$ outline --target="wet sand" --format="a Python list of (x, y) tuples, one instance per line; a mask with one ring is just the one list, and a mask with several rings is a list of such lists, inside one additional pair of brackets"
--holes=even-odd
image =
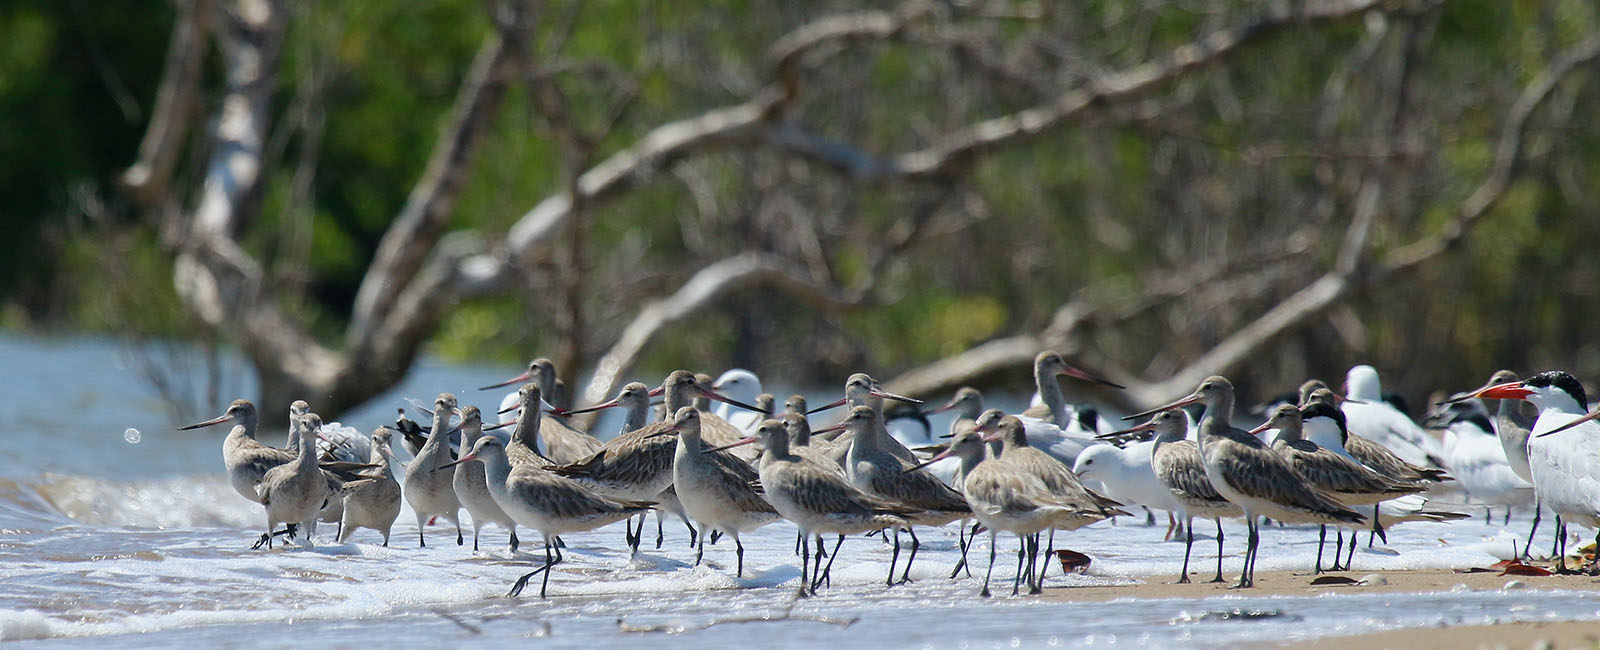
[[(1258, 572), (1254, 589), (1232, 590), (1229, 584), (1204, 583), (1172, 584), (1170, 580), (1149, 579), (1139, 584), (1104, 586), (1067, 586), (1047, 588), (1041, 598), (1059, 601), (1104, 601), (1118, 599), (1183, 599), (1234, 596), (1314, 596), (1336, 593), (1419, 593), (1449, 591), (1552, 590), (1589, 591), (1600, 595), (1600, 579), (1587, 576), (1529, 576), (1501, 575), (1495, 572), (1461, 573), (1445, 569), (1325, 574), (1369, 582), (1350, 585), (1311, 585), (1316, 576), (1287, 572)], [(1452, 649), (1493, 648), (1600, 648), (1600, 617), (1593, 621), (1524, 623), (1512, 622), (1496, 625), (1428, 626), (1318, 639), (1288, 641), (1250, 646), (1257, 648), (1310, 648), (1326, 650), (1357, 647), (1369, 650), (1392, 648), (1445, 648)], [(998, 595), (1009, 593), (1009, 581), (992, 585)], [(1191, 580), (1207, 580), (1212, 574), (1190, 575)]]
[(1258, 648), (1275, 648), (1292, 647), (1301, 649), (1328, 650), (1359, 648), (1366, 650), (1404, 649), (1409, 650), (1450, 650), (1547, 648), (1551, 650), (1581, 649), (1591, 650), (1600, 646), (1600, 620), (1579, 622), (1515, 623), (1446, 627), (1419, 627), (1350, 636), (1328, 637), (1310, 641), (1254, 646)]
[[(1230, 582), (1221, 584), (1203, 582), (1215, 573), (1190, 574), (1191, 584), (1171, 584), (1173, 579), (1148, 578), (1139, 584), (1099, 586), (1070, 586), (1048, 587), (1053, 582), (1060, 582), (1060, 577), (1046, 579), (1047, 588), (1041, 598), (1063, 601), (1102, 601), (1123, 598), (1199, 598), (1235, 595), (1261, 596), (1266, 595), (1314, 596), (1327, 593), (1400, 593), (1449, 591), (1455, 589), (1487, 591), (1505, 589), (1508, 582), (1519, 581), (1528, 589), (1583, 590), (1600, 593), (1600, 579), (1587, 576), (1503, 576), (1496, 573), (1459, 573), (1446, 569), (1365, 572), (1359, 571), (1324, 574), (1357, 580), (1378, 576), (1365, 585), (1311, 585), (1316, 576), (1287, 572), (1257, 572), (1255, 587), (1247, 590), (1233, 590), (1230, 583), (1238, 576), (1225, 573)], [(997, 595), (1009, 594), (1010, 580), (990, 585)]]

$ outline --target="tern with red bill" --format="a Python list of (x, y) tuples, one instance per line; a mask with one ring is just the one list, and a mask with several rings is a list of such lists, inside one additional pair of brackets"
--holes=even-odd
[[(1528, 442), (1535, 419), (1523, 413), (1524, 400), (1504, 399), (1499, 401), (1495, 411), (1494, 432), (1500, 443), (1511, 470), (1522, 480), (1531, 485), (1533, 481), (1528, 456)], [(1523, 557), (1529, 557), (1531, 545), (1542, 517), (1542, 504), (1535, 490), (1534, 499), (1534, 515), (1529, 534), (1523, 550)], [(1514, 382), (1520, 379), (1514, 371), (1502, 369), (1496, 372), (1480, 390), (1502, 384)], [(1470, 399), (1475, 390), (1464, 395), (1463, 399)]]
[(1237, 588), (1252, 588), (1254, 564), (1259, 544), (1258, 518), (1264, 516), (1286, 523), (1344, 524), (1362, 522), (1365, 518), (1308, 485), (1283, 458), (1250, 433), (1231, 424), (1235, 396), (1232, 384), (1225, 377), (1213, 376), (1203, 380), (1194, 392), (1169, 404), (1127, 417), (1131, 419), (1194, 404), (1206, 404), (1206, 410), (1199, 427), (1198, 448), (1209, 480), (1218, 493), (1244, 511), (1248, 529), (1248, 547)]
[(1558, 572), (1566, 572), (1566, 525), (1572, 523), (1600, 530), (1600, 421), (1600, 409), (1587, 414), (1587, 398), (1582, 385), (1570, 374), (1560, 371), (1547, 371), (1523, 380), (1487, 387), (1473, 393), (1472, 397), (1527, 400), (1539, 410), (1528, 443), (1528, 457), (1535, 491), (1543, 504), (1558, 515), (1557, 533), (1561, 548), (1558, 557)]
[(650, 509), (650, 502), (623, 502), (605, 498), (572, 481), (530, 464), (513, 468), (500, 441), (492, 437), (482, 437), (457, 463), (480, 461), (485, 469), (486, 483), (497, 504), (518, 524), (540, 532), (544, 542), (545, 560), (543, 566), (520, 577), (508, 592), (508, 596), (514, 597), (520, 594), (532, 577), (544, 573), (539, 597), (546, 598), (550, 573), (554, 565), (562, 561), (561, 553), (552, 544), (557, 535), (587, 531), (625, 519)]
[(452, 484), (454, 474), (436, 471), (451, 462), (447, 431), (449, 417), (458, 412), (456, 396), (443, 392), (434, 401), (432, 428), (428, 439), (407, 468), (403, 485), (403, 496), (415, 512), (418, 530), (419, 546), (425, 547), (425, 524), (436, 515), (456, 525), (457, 545), (465, 544), (460, 524), (460, 503)]

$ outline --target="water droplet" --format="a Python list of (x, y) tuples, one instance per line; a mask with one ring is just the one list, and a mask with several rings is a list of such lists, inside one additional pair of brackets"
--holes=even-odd
[(125, 430), (124, 435), (125, 441), (130, 444), (138, 444), (141, 440), (141, 433), (139, 430), (130, 427)]

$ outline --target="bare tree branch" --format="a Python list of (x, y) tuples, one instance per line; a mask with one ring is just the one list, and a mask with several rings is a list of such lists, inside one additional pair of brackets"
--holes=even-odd
[(466, 185), (475, 155), (500, 108), (510, 81), (526, 58), (531, 17), (521, 3), (509, 3), (501, 28), (486, 38), (460, 87), (448, 126), (443, 130), (423, 173), (394, 222), (388, 227), (358, 291), (346, 338), (353, 347), (368, 342), (400, 292), (406, 289), (411, 279), (442, 234), (462, 190)]
[(1474, 224), (1482, 218), (1502, 197), (1520, 171), (1518, 167), (1529, 119), (1533, 112), (1547, 101), (1561, 81), (1579, 67), (1593, 65), (1600, 56), (1600, 36), (1592, 36), (1559, 56), (1530, 82), (1512, 106), (1499, 135), (1494, 162), (1488, 176), (1458, 208), (1455, 215), (1436, 236), (1426, 237), (1391, 252), (1373, 274), (1381, 278), (1416, 267), (1460, 243)]
[(119, 178), (120, 186), (136, 204), (147, 208), (157, 206), (167, 194), (167, 187), (180, 155), (197, 100), (199, 84), (207, 49), (206, 25), (211, 12), (211, 0), (179, 0), (161, 83), (158, 88), (153, 113), (139, 147), (138, 158)]
[[(1512, 106), (1503, 125), (1489, 177), (1457, 207), (1456, 216), (1440, 230), (1391, 251), (1375, 262), (1365, 262), (1356, 252), (1342, 251), (1334, 270), (1321, 275), (1162, 382), (1145, 382), (1112, 373), (1113, 377), (1129, 386), (1127, 392), (1106, 394), (1114, 404), (1128, 408), (1166, 401), (1191, 390), (1207, 375), (1231, 372), (1279, 337), (1302, 326), (1337, 305), (1354, 292), (1418, 268), (1460, 244), (1473, 227), (1505, 193), (1520, 172), (1518, 163), (1529, 116), (1551, 96), (1561, 80), (1578, 68), (1600, 60), (1600, 35), (1586, 40), (1556, 58), (1549, 67), (1534, 78)], [(1069, 355), (1080, 351), (1069, 339), (1083, 319), (1071, 317), (1090, 308), (1075, 300), (1063, 307), (1050, 327), (1038, 337), (1025, 335), (998, 340), (902, 375), (889, 383), (890, 389), (917, 395), (945, 389), (1002, 368), (1027, 365), (1039, 349), (1050, 347)], [(1379, 205), (1377, 188), (1369, 183), (1358, 194), (1357, 209), (1345, 238), (1346, 247), (1364, 248), (1371, 223), (1376, 219)]]
[(710, 264), (696, 273), (670, 296), (645, 305), (606, 354), (599, 359), (592, 377), (583, 390), (581, 403), (596, 403), (603, 400), (621, 385), (622, 375), (632, 367), (652, 339), (666, 328), (700, 313), (729, 292), (760, 285), (779, 290), (820, 310), (827, 311), (858, 307), (865, 303), (865, 294), (841, 291), (837, 288), (818, 284), (807, 270), (781, 257), (767, 253), (747, 252)]
[[(944, 180), (960, 172), (975, 157), (1026, 141), (1064, 124), (1087, 117), (1098, 106), (1136, 100), (1196, 68), (1217, 63), (1246, 44), (1269, 33), (1292, 26), (1351, 17), (1379, 6), (1379, 0), (1325, 0), (1295, 6), (1273, 4), (1263, 17), (1240, 28), (1218, 31), (1175, 49), (1165, 62), (1150, 63), (1096, 80), (1089, 88), (1074, 90), (1035, 108), (973, 124), (932, 147), (891, 156), (872, 156), (846, 144), (824, 140), (776, 119), (800, 92), (799, 71), (813, 53), (830, 51), (852, 42), (893, 37), (928, 12), (925, 5), (911, 4), (899, 13), (869, 12), (824, 18), (793, 31), (773, 47), (777, 84), (760, 90), (749, 101), (657, 127), (632, 146), (595, 165), (577, 183), (588, 204), (600, 202), (645, 181), (683, 157), (740, 144), (763, 141), (867, 183)], [(507, 249), (518, 258), (531, 259), (571, 213), (571, 196), (564, 192), (544, 199), (514, 224), (507, 236)], [(497, 277), (467, 276), (463, 278), (476, 287), (493, 286)], [(503, 266), (479, 262), (479, 270), (502, 272)]]

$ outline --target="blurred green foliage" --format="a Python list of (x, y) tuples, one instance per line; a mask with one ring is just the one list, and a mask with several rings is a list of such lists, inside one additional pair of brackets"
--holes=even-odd
[[(1324, 234), (1288, 279), (1308, 277), (1329, 264), (1350, 214), (1352, 170), (1375, 164), (1395, 177), (1372, 240), (1380, 252), (1411, 241), (1447, 220), (1489, 170), (1501, 121), (1515, 94), (1560, 50), (1597, 29), (1596, 8), (1587, 2), (1454, 1), (1418, 17), (1390, 20), (1379, 35), (1360, 20), (1274, 34), (1218, 67), (1198, 71), (1159, 93), (1153, 118), (1105, 120), (1063, 129), (982, 159), (935, 213), (960, 227), (928, 234), (883, 273), (880, 306), (830, 319), (761, 291), (742, 293), (652, 349), (641, 375), (678, 365), (751, 365), (809, 382), (852, 364), (900, 369), (961, 351), (991, 337), (1045, 326), (1054, 310), (1084, 286), (1138, 292), (1146, 274), (1283, 244), (1282, 237), (1310, 224)], [(0, 7), (0, 216), (12, 251), (0, 259), (0, 299), (5, 327), (53, 331), (132, 329), (165, 337), (194, 334), (175, 298), (158, 233), (115, 190), (113, 178), (134, 156), (161, 71), (173, 10), (167, 3), (16, 0)], [(292, 3), (271, 133), (267, 197), (244, 242), (284, 281), (303, 284), (305, 297), (291, 305), (325, 341), (337, 341), (366, 264), (420, 173), (469, 63), (490, 26), (482, 1)], [(1600, 177), (1600, 136), (1593, 127), (1600, 100), (1591, 77), (1566, 85), (1536, 119), (1525, 173), (1461, 251), (1413, 278), (1354, 298), (1361, 332), (1320, 321), (1259, 362), (1263, 383), (1318, 373), (1335, 377), (1351, 362), (1375, 361), (1403, 385), (1471, 384), (1494, 366), (1600, 369), (1594, 242), (1600, 240), (1594, 181)], [(1105, 3), (988, 3), (1046, 14), (1037, 20), (966, 18), (957, 27), (1014, 47), (991, 54), (1033, 77), (1033, 88), (998, 78), (930, 39), (854, 46), (805, 76), (805, 92), (788, 117), (821, 134), (876, 153), (915, 150), (971, 122), (1032, 106), (1095, 75), (1134, 66), (1214, 28), (1242, 23), (1260, 3)], [(934, 192), (928, 187), (864, 187), (771, 150), (707, 153), (597, 209), (587, 218), (587, 356), (605, 348), (645, 298), (668, 291), (700, 265), (747, 248), (798, 251), (797, 223), (810, 221), (822, 235), (831, 272), (843, 283), (860, 280), (865, 249)], [(573, 66), (554, 78), (589, 129), (600, 123), (624, 74), (639, 92), (625, 119), (598, 144), (599, 158), (627, 147), (658, 124), (740, 101), (766, 82), (771, 42), (804, 23), (857, 5), (759, 0), (686, 3), (617, 1), (546, 4), (536, 46), (542, 60)], [(494, 237), (563, 183), (558, 150), (525, 84), (518, 83), (495, 124), (451, 224)], [(1299, 285), (1259, 293), (1205, 296), (1091, 334), (1104, 362), (1154, 376), (1201, 352)], [(443, 321), (432, 350), (449, 358), (519, 360), (552, 346), (553, 289), (533, 281), (524, 293), (460, 305)], [(1391, 163), (1374, 163), (1362, 152), (1369, 142), (1394, 137), (1394, 123), (1413, 138)], [(198, 124), (179, 182), (192, 184), (205, 133)], [(214, 110), (220, 76), (212, 65), (202, 103)], [(296, 173), (314, 173), (306, 196), (290, 181)], [(1403, 79), (1408, 104), (1387, 115)], [(1399, 76), (1409, 38), (1419, 52)], [(1355, 54), (1366, 38), (1379, 39), (1366, 59)]]

